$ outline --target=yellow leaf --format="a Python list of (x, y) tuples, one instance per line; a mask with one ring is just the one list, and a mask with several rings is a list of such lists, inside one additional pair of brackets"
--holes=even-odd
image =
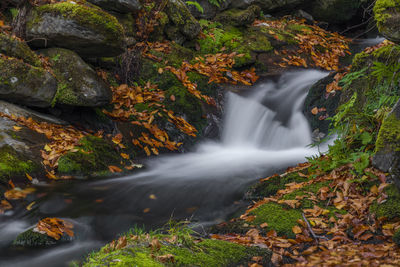
[(120, 154), (122, 158), (127, 159), (131, 158), (130, 157), (129, 155), (125, 153), (122, 153)]
[(51, 152), (52, 150), (49, 145), (46, 144), (44, 148), (46, 152)]
[(13, 128), (15, 131), (19, 131), (23, 128), (18, 126), (17, 126), (13, 126)]
[(302, 233), (302, 229), (298, 226), (297, 225), (292, 228), (293, 233), (298, 234)]

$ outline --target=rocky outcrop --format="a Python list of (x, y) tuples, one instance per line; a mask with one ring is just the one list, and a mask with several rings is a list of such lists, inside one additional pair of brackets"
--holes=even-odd
[(355, 16), (363, 1), (364, 0), (316, 0), (309, 6), (311, 6), (308, 11), (316, 20), (323, 21), (334, 24), (338, 24), (343, 23), (348, 21)]
[(264, 13), (269, 13), (286, 10), (295, 10), (297, 6), (301, 5), (306, 1), (302, 0), (250, 0), (233, 0), (231, 4), (232, 9), (233, 8), (237, 8), (244, 9), (252, 5), (257, 5), (262, 9)]
[(378, 0), (376, 3), (374, 8), (375, 18), (379, 30), (382, 35), (389, 40), (394, 41), (392, 42), (400, 43), (400, 2), (396, 0)]
[(166, 6), (165, 11), (169, 18), (170, 23), (166, 30), (167, 35), (170, 39), (179, 43), (183, 43), (186, 39), (191, 40), (193, 39), (200, 33), (201, 27), (199, 23), (193, 16), (188, 9), (183, 1), (179, 0), (169, 0)]
[(88, 2), (90, 2), (103, 8), (107, 10), (113, 11), (121, 13), (127, 13), (139, 11), (142, 7), (140, 1), (136, 0), (88, 0)]
[(216, 19), (217, 21), (235, 26), (242, 26), (251, 25), (254, 21), (255, 19), (259, 17), (261, 10), (259, 6), (253, 5), (255, 6), (251, 6), (244, 10), (235, 9), (231, 9), (224, 12), (218, 15), (217, 15)]
[(381, 170), (385, 172), (390, 172), (393, 178), (396, 185), (400, 188), (400, 101), (399, 101), (385, 119), (379, 131), (379, 132), (375, 147), (376, 153), (373, 159), (373, 165)]
[(48, 4), (34, 8), (30, 13), (27, 20), (27, 27), (26, 32), (27, 38), (32, 40), (31, 45), (38, 48), (55, 47), (61, 47), (73, 50), (82, 56), (87, 57), (118, 56), (125, 50), (124, 33), (123, 28), (115, 17), (95, 6), (90, 4), (78, 4), (74, 2), (62, 2), (54, 4)]
[(57, 93), (53, 102), (57, 104), (64, 104), (74, 106), (94, 107), (106, 105), (106, 104), (110, 103), (112, 95), (109, 86), (99, 77), (95, 71), (74, 52), (70, 50), (59, 48), (50, 48), (52, 49), (41, 50), (40, 53), (49, 58), (59, 83)]
[(0, 99), (4, 99), (13, 102), (29, 106), (43, 107), (47, 107), (51, 106), (54, 97), (57, 89), (57, 81), (52, 75), (43, 68), (30, 65), (16, 58), (4, 57), (0, 57), (0, 69), (2, 70), (0, 74)]

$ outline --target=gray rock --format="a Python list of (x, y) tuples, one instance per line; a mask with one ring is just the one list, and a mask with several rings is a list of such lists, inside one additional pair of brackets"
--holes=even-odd
[(223, 12), (217, 15), (216, 20), (221, 22), (224, 24), (229, 24), (235, 26), (242, 26), (251, 25), (254, 21), (255, 19), (259, 17), (261, 11), (259, 7), (255, 5), (253, 5), (244, 10), (235, 9), (231, 9)]
[(385, 38), (398, 44), (400, 43), (400, 3), (397, 1), (386, 1), (378, 0), (375, 5), (374, 9), (375, 17), (379, 31)]
[(37, 232), (32, 228), (24, 232), (17, 236), (13, 243), (13, 246), (17, 247), (32, 248), (37, 248), (48, 247), (56, 245), (73, 241), (73, 238), (68, 236), (65, 234), (59, 239), (61, 240), (57, 240), (44, 234)]
[(88, 0), (88, 2), (90, 2), (94, 4), (99, 6), (104, 9), (113, 11), (121, 13), (127, 13), (139, 11), (142, 7), (141, 3), (137, 0)]
[(203, 8), (203, 12), (201, 12), (193, 5), (187, 4), (188, 8), (192, 14), (196, 19), (205, 19), (209, 20), (214, 18), (217, 14), (218, 13), (227, 9), (230, 4), (231, 4), (232, 0), (226, 0), (219, 4), (219, 6), (215, 5), (211, 3), (207, 0), (195, 0), (192, 2), (197, 2)]
[(399, 101), (385, 119), (379, 131), (378, 136), (375, 147), (376, 152), (373, 158), (372, 162), (373, 166), (385, 172), (389, 172), (394, 180), (397, 187), (400, 188), (400, 101)]
[(192, 15), (188, 9), (183, 1), (179, 0), (169, 0), (166, 6), (165, 11), (169, 18), (169, 20), (172, 25), (172, 27), (176, 27), (183, 36), (190, 40), (195, 38), (200, 33), (201, 27), (199, 23)]
[(60, 2), (62, 3), (50, 4), (36, 7), (28, 14), (26, 32), (27, 38), (32, 40), (31, 45), (38, 48), (59, 47), (70, 49), (85, 57), (97, 57), (116, 56), (121, 54), (125, 51), (124, 32), (123, 28), (115, 17), (95, 6), (90, 4), (83, 5), (72, 2)]
[(258, 5), (264, 12), (265, 13), (271, 13), (279, 11), (280, 12), (286, 10), (294, 10), (299, 6), (305, 2), (304, 0), (233, 0), (231, 4), (232, 9), (233, 8), (239, 8), (244, 9), (252, 5)]
[(316, 20), (323, 21), (334, 24), (338, 24), (346, 22), (353, 18), (356, 14), (358, 10), (361, 6), (363, 0), (316, 0), (310, 5), (311, 7), (307, 10)]
[(39, 58), (29, 47), (26, 43), (16, 38), (6, 34), (2, 33), (0, 33), (0, 54), (4, 54), (8, 56), (13, 57), (24, 60), (27, 63), (37, 67), (41, 67), (41, 63)]
[(64, 104), (74, 106), (96, 107), (105, 105), (111, 102), (112, 96), (110, 88), (97, 74), (92, 68), (88, 65), (73, 51), (61, 48), (53, 48), (49, 49), (43, 50), (39, 52), (48, 57), (52, 63), (54, 71), (59, 81), (58, 90), (54, 101), (59, 104)]
[(51, 106), (54, 97), (57, 89), (57, 81), (51, 74), (41, 67), (35, 67), (15, 58), (0, 58), (0, 69), (2, 70), (0, 73), (0, 98), (9, 101), (29, 106), (42, 107), (47, 107)]

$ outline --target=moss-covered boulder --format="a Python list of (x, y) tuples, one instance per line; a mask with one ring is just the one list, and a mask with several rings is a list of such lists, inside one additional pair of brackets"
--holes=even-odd
[(158, 234), (157, 232), (149, 234), (135, 235), (128, 234), (120, 238), (126, 245), (115, 247), (116, 241), (103, 247), (100, 251), (89, 255), (83, 264), (86, 267), (105, 265), (113, 265), (117, 262), (116, 266), (207, 266), (211, 267), (230, 266), (244, 266), (251, 262), (253, 257), (261, 257), (263, 266), (269, 266), (272, 253), (268, 250), (255, 247), (248, 247), (224, 241), (204, 239), (198, 239), (180, 230), (175, 230), (167, 234)]
[(0, 98), (9, 101), (29, 106), (42, 107), (50, 107), (57, 89), (57, 81), (52, 75), (43, 68), (30, 65), (16, 58), (0, 56), (0, 69), (2, 70), (0, 73)]
[(196, 4), (194, 4), (186, 2), (188, 8), (195, 18), (200, 19), (206, 19), (210, 20), (214, 18), (218, 13), (227, 9), (231, 3), (233, 1), (229, 0), (226, 0), (218, 2), (218, 5), (211, 1), (205, 0), (195, 0), (191, 2), (197, 2), (198, 4), (202, 9), (202, 10), (198, 8)]
[(379, 132), (375, 147), (376, 153), (373, 159), (373, 165), (385, 172), (391, 172), (395, 179), (396, 184), (400, 187), (400, 102), (398, 102), (389, 115), (385, 119), (379, 131)]
[(244, 26), (252, 24), (257, 17), (259, 17), (261, 10), (259, 6), (253, 5), (244, 10), (236, 9), (231, 9), (223, 12), (217, 15), (216, 20), (222, 23), (226, 24), (230, 24), (234, 26)]
[(124, 36), (124, 32), (123, 28), (115, 17), (95, 6), (90, 4), (79, 4), (75, 2), (62, 2), (58, 3), (42, 5), (33, 9), (30, 13), (27, 19), (27, 38), (34, 40), (30, 43), (36, 47), (42, 48), (51, 47), (61, 47), (73, 50), (82, 56), (89, 57), (116, 56), (122, 53), (125, 49)]
[(377, 23), (378, 29), (382, 35), (383, 35), (388, 39), (396, 43), (400, 43), (400, 0), (377, 0), (374, 9), (375, 19)]
[(323, 21), (334, 24), (338, 24), (347, 22), (354, 17), (364, 1), (362, 0), (317, 0), (310, 3), (311, 8), (308, 10), (313, 17), (318, 20)]
[(277, 12), (290, 11), (296, 10), (296, 8), (300, 6), (307, 1), (301, 0), (232, 0), (231, 7), (236, 8), (245, 9), (251, 5), (257, 5), (261, 7), (262, 11), (266, 14)]
[(378, 219), (383, 217), (388, 219), (389, 220), (398, 219), (400, 216), (400, 193), (398, 188), (393, 185), (389, 185), (389, 186), (385, 188), (385, 193), (387, 196), (387, 200), (379, 204), (377, 202), (373, 203), (370, 207), (370, 211), (373, 215), (374, 213)]
[(108, 166), (115, 165), (120, 166), (121, 157), (114, 147), (106, 141), (100, 138), (92, 136), (88, 136), (80, 140), (80, 146), (77, 147), (77, 151), (73, 152), (69, 152), (60, 158), (58, 164), (58, 172), (62, 174), (83, 175), (95, 175), (109, 170)]
[(58, 89), (53, 103), (60, 104), (75, 106), (95, 107), (105, 105), (111, 102), (112, 94), (110, 88), (97, 74), (91, 67), (87, 64), (74, 52), (70, 50), (59, 48), (49, 48), (51, 49), (41, 50), (40, 53), (48, 57), (58, 80)]
[(2, 33), (0, 33), (0, 53), (10, 57), (14, 57), (20, 59), (33, 66), (37, 67), (41, 67), (41, 63), (39, 58), (38, 57), (29, 47), (26, 43), (15, 37)]
[(139, 11), (142, 7), (140, 1), (136, 0), (88, 0), (88, 1), (105, 9), (121, 13), (127, 13)]
[[(339, 90), (333, 94), (327, 94), (326, 88), (328, 84), (332, 83), (334, 81), (334, 77), (337, 73), (334, 73), (319, 81), (311, 87), (308, 93), (304, 104), (303, 111), (306, 117), (310, 123), (311, 128), (314, 133), (320, 133), (314, 137), (317, 139), (326, 135), (330, 128), (331, 121), (326, 119), (320, 120), (321, 116), (330, 118), (334, 116), (339, 105), (340, 101), (341, 92)], [(324, 108), (327, 110), (319, 112), (316, 116), (312, 111), (316, 108)]]
[(179, 0), (169, 0), (166, 6), (165, 11), (169, 18), (170, 24), (166, 30), (167, 34), (170, 39), (175, 41), (178, 43), (182, 43), (186, 39), (190, 40), (193, 39), (200, 33), (201, 27), (199, 23), (192, 15), (183, 1)]
[(17, 236), (12, 245), (15, 247), (32, 248), (41, 248), (48, 247), (61, 244), (64, 243), (70, 242), (74, 239), (65, 234), (62, 236), (60, 240), (57, 240), (44, 234), (37, 232), (33, 227)]

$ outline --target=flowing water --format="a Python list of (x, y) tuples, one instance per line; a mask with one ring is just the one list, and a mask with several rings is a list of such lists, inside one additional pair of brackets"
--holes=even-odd
[[(42, 195), (37, 201), (36, 208), (29, 212), (21, 209), (0, 216), (0, 266), (65, 266), (68, 261), (79, 258), (87, 252), (97, 248), (134, 225), (143, 225), (148, 228), (160, 226), (171, 218), (183, 219), (187, 218), (204, 226), (224, 220), (246, 204), (241, 199), (247, 187), (258, 179), (282, 170), (291, 165), (304, 161), (305, 157), (317, 154), (317, 149), (307, 147), (311, 142), (311, 133), (307, 122), (301, 111), (305, 96), (311, 85), (327, 75), (327, 73), (311, 70), (283, 74), (278, 82), (264, 81), (241, 94), (227, 93), (222, 137), (220, 141), (201, 143), (193, 152), (180, 155), (169, 155), (150, 160), (146, 164), (146, 169), (133, 175), (97, 181), (70, 181), (53, 185), (40, 185), (36, 195)], [(74, 222), (77, 239), (72, 243), (45, 250), (17, 250), (9, 248), (11, 241), (21, 232), (32, 227), (38, 218), (53, 217), (66, 218)]]

